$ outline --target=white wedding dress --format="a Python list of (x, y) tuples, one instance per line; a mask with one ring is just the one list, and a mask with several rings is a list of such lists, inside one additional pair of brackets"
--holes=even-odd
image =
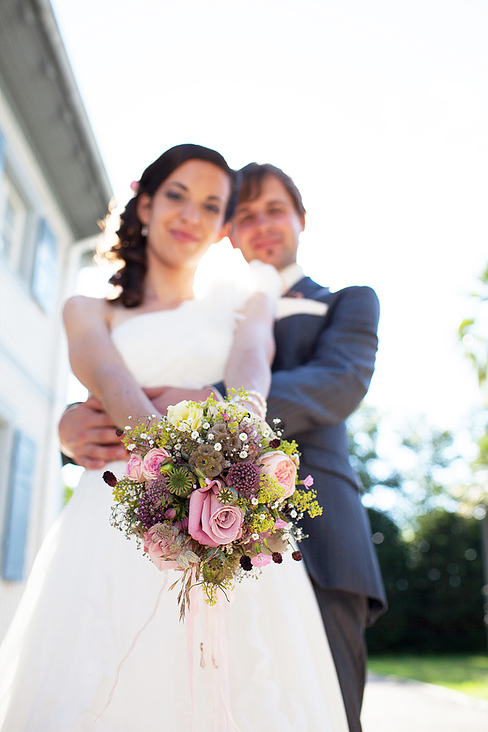
[[(292, 732), (348, 732), (341, 694), (316, 601), (304, 567), (286, 554), (282, 565), (267, 565), (258, 579), (245, 578), (230, 594), (230, 604), (222, 595), (216, 607), (209, 607), (193, 590), (193, 620), (178, 621), (177, 589), (167, 590), (180, 575), (172, 570), (161, 572), (129, 541), (109, 524), (111, 489), (101, 480), (102, 471), (85, 471), (78, 488), (49, 534), (38, 555), (18, 611), (0, 652), (0, 729), (6, 732)], [(141, 314), (126, 320), (113, 331), (113, 339), (141, 385), (197, 387), (220, 381), (235, 325), (235, 313), (222, 308), (221, 298), (215, 296), (186, 302), (175, 310)], [(125, 468), (120, 461), (107, 466), (119, 476)]]

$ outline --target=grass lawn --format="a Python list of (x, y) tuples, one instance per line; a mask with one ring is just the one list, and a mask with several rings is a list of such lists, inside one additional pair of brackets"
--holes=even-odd
[(447, 687), (474, 697), (488, 700), (488, 655), (469, 656), (463, 655), (429, 656), (400, 656), (371, 656), (368, 663), (368, 667), (371, 672), (383, 675), (392, 675)]

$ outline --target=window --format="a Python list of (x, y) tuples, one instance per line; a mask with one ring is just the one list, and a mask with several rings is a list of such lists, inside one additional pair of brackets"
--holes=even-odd
[(54, 307), (56, 301), (57, 287), (58, 264), (57, 259), (57, 246), (56, 241), (46, 222), (42, 220), (40, 225), (38, 238), (36, 246), (32, 282), (32, 293), (37, 301), (45, 312), (50, 313)]
[(12, 269), (16, 270), (20, 268), (25, 237), (28, 208), (10, 174), (6, 169), (2, 177), (0, 189), (0, 250)]
[(24, 564), (27, 539), (29, 514), (35, 463), (35, 443), (22, 432), (17, 432), (15, 437), (9, 491), (8, 503), (6, 509), (6, 518), (3, 544), (2, 573), (3, 578), (12, 581), (21, 581), (24, 577)]

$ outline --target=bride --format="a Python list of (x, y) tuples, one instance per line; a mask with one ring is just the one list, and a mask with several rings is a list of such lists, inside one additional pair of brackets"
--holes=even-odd
[[(0, 651), (0, 729), (7, 732), (131, 732), (137, 729), (189, 732), (348, 732), (343, 702), (316, 601), (304, 567), (285, 555), (282, 565), (268, 565), (258, 580), (247, 579), (236, 586), (228, 603), (222, 596), (212, 608), (196, 597), (192, 623), (179, 623), (175, 592), (166, 592), (177, 576), (173, 569), (160, 572), (134, 545), (110, 526), (111, 490), (101, 479), (101, 471), (85, 470), (75, 494), (51, 530), (38, 555), (18, 611)], [(224, 236), (224, 224), (231, 217), (237, 186), (236, 175), (217, 152), (194, 145), (179, 145), (167, 151), (144, 171), (135, 195), (125, 208), (114, 253), (124, 264), (112, 280), (120, 292), (114, 300), (74, 297), (66, 303), (64, 315), (73, 370), (118, 426), (126, 426), (129, 416), (152, 415), (156, 410), (142, 389), (167, 384), (183, 389), (200, 389), (204, 399), (210, 391), (205, 385), (220, 382), (252, 390), (246, 409), (259, 412), (262, 407), (258, 394), (269, 390), (273, 299), (261, 287), (247, 300), (243, 315), (229, 293), (213, 292), (201, 299), (194, 298), (193, 281), (197, 264), (210, 245)], [(109, 464), (110, 471), (121, 477), (126, 463), (119, 461)]]

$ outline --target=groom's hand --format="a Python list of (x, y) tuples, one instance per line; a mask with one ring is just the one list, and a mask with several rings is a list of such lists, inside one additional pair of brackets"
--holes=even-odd
[[(95, 397), (89, 397), (86, 402), (77, 403), (68, 407), (62, 416), (59, 425), (59, 435), (62, 452), (77, 464), (88, 469), (102, 469), (108, 461), (126, 459), (128, 455), (122, 442), (115, 432), (116, 428), (112, 421), (105, 412), (101, 403)], [(213, 396), (216, 400), (222, 400), (221, 396), (217, 390), (211, 387), (200, 389), (186, 389), (171, 387), (159, 387), (144, 390), (161, 414), (165, 414), (168, 406), (175, 404), (182, 400), (203, 401), (209, 396)]]
[(72, 459), (79, 465), (89, 469), (102, 469), (108, 461), (127, 458), (127, 453), (123, 444), (115, 432), (116, 427), (105, 412), (100, 402), (93, 397), (89, 397), (86, 401), (69, 406), (62, 416), (59, 425), (59, 434), (62, 452), (68, 457)]

